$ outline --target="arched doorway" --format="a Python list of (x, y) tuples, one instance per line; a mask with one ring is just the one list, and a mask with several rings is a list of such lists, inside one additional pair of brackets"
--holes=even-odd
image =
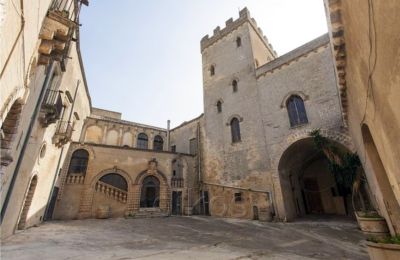
[(18, 229), (20, 229), (20, 230), (25, 228), (28, 214), (33, 198), (34, 194), (37, 184), (37, 175), (35, 175), (32, 179), (26, 196), (23, 208), (21, 214), (20, 219), (18, 223)]
[(366, 153), (374, 174), (376, 178), (378, 185), (382, 195), (383, 202), (387, 212), (389, 218), (388, 223), (392, 233), (400, 234), (400, 206), (396, 199), (386, 172), (377, 149), (375, 143), (371, 134), (368, 126), (364, 124), (362, 127), (362, 135)]
[(141, 190), (140, 207), (143, 208), (148, 208), (159, 207), (160, 187), (160, 181), (154, 176), (146, 176), (143, 181)]
[[(347, 188), (338, 181), (336, 176), (330, 171), (329, 161), (321, 150), (317, 148), (311, 137), (299, 140), (288, 147), (281, 156), (278, 167), (283, 199), (287, 220), (293, 220), (293, 219), (311, 214), (316, 215), (352, 215), (353, 211), (351, 204), (351, 189)], [(341, 144), (331, 141), (337, 149), (344, 153), (349, 151)]]

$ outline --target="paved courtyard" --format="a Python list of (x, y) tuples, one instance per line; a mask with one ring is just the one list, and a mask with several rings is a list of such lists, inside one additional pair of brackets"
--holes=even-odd
[(368, 259), (362, 235), (357, 229), (356, 223), (346, 220), (302, 220), (292, 223), (263, 223), (255, 221), (201, 217), (169, 217), (167, 218), (141, 219), (78, 220), (72, 221), (53, 221), (21, 232), (2, 242), (1, 259), (94, 259), (98, 260), (107, 259), (125, 260), (130, 259)]

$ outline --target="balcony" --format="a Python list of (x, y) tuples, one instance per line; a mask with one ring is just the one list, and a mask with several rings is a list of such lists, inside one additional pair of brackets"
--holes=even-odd
[(177, 178), (173, 177), (171, 180), (171, 187), (174, 188), (183, 188), (184, 186), (184, 179), (182, 178)]
[(60, 119), (63, 107), (63, 104), (61, 94), (62, 92), (58, 90), (51, 89), (47, 89), (43, 103), (41, 108), (40, 115), (39, 119), (43, 126), (46, 127)]
[(65, 62), (68, 57), (68, 51), (76, 29), (77, 28), (79, 19), (79, 14), (82, 4), (88, 5), (88, 0), (53, 0), (48, 11), (47, 15), (44, 20), (39, 36), (41, 43), (39, 47), (39, 57), (38, 64), (47, 66), (51, 60), (59, 61), (61, 65), (61, 69), (65, 72)]
[(59, 121), (57, 125), (55, 133), (53, 137), (53, 143), (60, 147), (67, 143), (71, 141), (72, 134), (73, 130), (73, 128), (70, 122), (68, 121)]

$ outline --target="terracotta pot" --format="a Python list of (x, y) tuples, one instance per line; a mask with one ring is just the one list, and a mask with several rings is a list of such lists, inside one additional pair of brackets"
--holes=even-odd
[(385, 219), (384, 218), (379, 216), (375, 217), (362, 217), (360, 213), (356, 212), (356, 216), (358, 224), (362, 232), (368, 237), (381, 238), (388, 237), (389, 235), (389, 230)]
[(368, 252), (371, 260), (396, 260), (400, 259), (400, 245), (396, 244), (377, 243), (367, 241)]

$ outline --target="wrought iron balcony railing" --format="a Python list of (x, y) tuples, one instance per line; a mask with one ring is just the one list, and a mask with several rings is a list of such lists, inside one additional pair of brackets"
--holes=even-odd
[(173, 177), (172, 179), (171, 177), (171, 187), (174, 188), (182, 188), (184, 185), (184, 179), (182, 178), (177, 178)]
[(53, 143), (57, 145), (58, 146), (62, 146), (70, 141), (72, 136), (73, 128), (70, 122), (68, 121), (59, 121), (57, 125), (55, 133), (53, 137)]
[(40, 120), (43, 125), (46, 126), (56, 122), (60, 117), (62, 112), (63, 106), (61, 94), (62, 92), (58, 90), (51, 89), (47, 89), (45, 97), (41, 107)]

